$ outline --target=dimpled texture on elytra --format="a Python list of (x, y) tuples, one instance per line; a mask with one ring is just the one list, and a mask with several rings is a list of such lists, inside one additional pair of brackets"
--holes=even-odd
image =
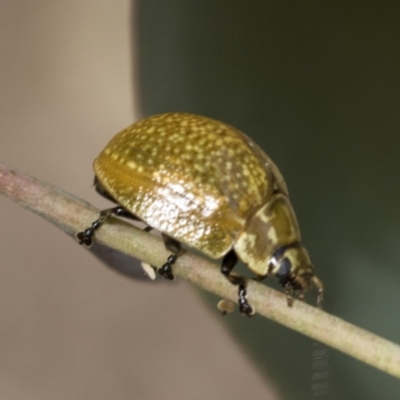
[(273, 179), (284, 185), (283, 178), (272, 176), (276, 168), (265, 154), (245, 135), (231, 126), (212, 119), (192, 114), (178, 113), (172, 113), (153, 116), (135, 123), (115, 136), (94, 162), (95, 174), (104, 188), (118, 203), (152, 227), (214, 258), (219, 258), (231, 249), (238, 235), (244, 228), (247, 220), (259, 206), (267, 201), (273, 190)]

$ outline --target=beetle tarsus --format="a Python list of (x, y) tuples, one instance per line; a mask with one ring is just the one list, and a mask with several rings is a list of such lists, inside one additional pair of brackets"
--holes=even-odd
[(172, 253), (168, 258), (166, 263), (162, 267), (158, 269), (158, 273), (165, 278), (169, 280), (173, 280), (174, 276), (172, 272), (172, 266), (176, 261), (178, 257), (182, 252), (181, 243), (176, 240), (164, 234), (162, 234), (163, 241), (167, 250), (171, 251)]
[(245, 284), (240, 284), (239, 287), (238, 292), (239, 298), (238, 302), (239, 306), (239, 309), (241, 313), (247, 315), (245, 316), (252, 317), (255, 313), (253, 307), (249, 305), (247, 298), (246, 299), (247, 292), (245, 286)]
[[(139, 219), (121, 206), (117, 206), (112, 208), (106, 209), (101, 211), (98, 219), (93, 222), (90, 227), (84, 230), (85, 231), (78, 232), (75, 236), (79, 243), (79, 244), (83, 245), (88, 248), (92, 245), (94, 237), (95, 231), (99, 229), (103, 224), (106, 221), (113, 215), (121, 217), (129, 218), (135, 220), (139, 220)], [(145, 231), (150, 231), (152, 228), (146, 225)]]
[(175, 279), (174, 278), (174, 276), (172, 272), (172, 265), (175, 263), (178, 256), (179, 255), (173, 254), (168, 257), (167, 261), (162, 267), (158, 269), (158, 273), (166, 279), (171, 280)]
[(93, 241), (94, 233), (96, 228), (93, 227), (94, 223), (93, 223), (91, 227), (86, 229), (83, 231), (79, 232), (75, 235), (77, 240), (78, 240), (79, 244), (89, 248), (92, 245)]
[(284, 292), (286, 294), (287, 304), (290, 307), (292, 307), (294, 302), (294, 297), (293, 299), (294, 291), (294, 290), (290, 281), (287, 281), (287, 282), (283, 284)]
[(232, 250), (225, 255), (222, 262), (220, 271), (233, 285), (238, 286), (238, 299), (239, 311), (247, 316), (253, 316), (255, 312), (253, 308), (249, 303), (246, 297), (247, 293), (246, 288), (246, 283), (245, 278), (230, 274), (238, 260), (236, 253)]
[(294, 300), (292, 296), (291, 295), (287, 295), (287, 303), (288, 307), (292, 307), (294, 302)]

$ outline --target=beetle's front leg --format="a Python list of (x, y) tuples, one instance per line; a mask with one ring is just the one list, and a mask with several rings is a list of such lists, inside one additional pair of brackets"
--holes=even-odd
[(165, 246), (168, 250), (172, 252), (172, 253), (168, 258), (166, 263), (162, 267), (158, 269), (158, 273), (165, 278), (169, 280), (173, 280), (174, 276), (172, 272), (172, 266), (176, 261), (179, 255), (181, 254), (182, 250), (181, 244), (176, 240), (162, 233), (162, 237), (164, 241)]
[[(106, 209), (101, 211), (99, 218), (92, 223), (91, 226), (83, 231), (77, 233), (75, 236), (79, 243), (80, 244), (89, 247), (92, 245), (95, 232), (97, 230), (113, 215), (130, 219), (140, 221), (140, 219), (125, 209), (121, 206), (117, 206), (112, 208)], [(147, 226), (143, 229), (146, 231), (149, 231), (153, 228)]]
[(253, 316), (255, 312), (252, 306), (250, 306), (246, 297), (247, 293), (246, 288), (246, 282), (245, 278), (235, 275), (231, 275), (231, 272), (238, 261), (238, 257), (233, 249), (224, 256), (222, 261), (221, 268), (221, 273), (234, 285), (238, 286), (238, 300), (239, 308), (240, 312), (248, 316)]
[(110, 218), (113, 214), (117, 215), (121, 215), (122, 213), (127, 212), (121, 206), (117, 206), (112, 208), (101, 211), (99, 218), (92, 223), (91, 226), (83, 231), (77, 233), (75, 236), (79, 243), (80, 244), (89, 247), (92, 245), (94, 236), (96, 230), (100, 228), (106, 220)]

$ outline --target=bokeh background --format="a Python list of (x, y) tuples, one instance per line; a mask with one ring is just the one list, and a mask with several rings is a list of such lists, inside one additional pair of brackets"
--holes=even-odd
[[(112, 135), (141, 116), (170, 111), (190, 111), (223, 120), (243, 130), (261, 144), (278, 165), (286, 178), (305, 242), (327, 290), (327, 311), (395, 342), (400, 342), (400, 324), (397, 314), (400, 249), (400, 181), (396, 174), (400, 167), (400, 104), (399, 3), (386, 1), (359, 2), (202, 0), (140, 1), (0, 1), (0, 160), (90, 201), (100, 208), (108, 204), (93, 193), (91, 162)], [(207, 299), (183, 281), (173, 284), (129, 279), (114, 272), (53, 226), (0, 197), (0, 213), (3, 227), (0, 231), (0, 397), (6, 399), (213, 398), (311, 399), (312, 341), (260, 317), (248, 320), (236, 314), (223, 319), (215, 312), (215, 299)], [(330, 349), (330, 399), (399, 399), (400, 381)]]

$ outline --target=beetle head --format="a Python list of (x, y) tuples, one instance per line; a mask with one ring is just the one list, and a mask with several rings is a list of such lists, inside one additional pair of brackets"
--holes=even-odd
[(284, 290), (288, 297), (288, 304), (291, 305), (293, 301), (292, 295), (297, 295), (300, 299), (304, 299), (304, 291), (310, 288), (313, 283), (318, 290), (319, 295), (318, 300), (319, 305), (322, 301), (322, 284), (315, 275), (313, 266), (307, 251), (300, 243), (282, 247), (275, 252), (270, 263), (270, 272), (277, 277)]

